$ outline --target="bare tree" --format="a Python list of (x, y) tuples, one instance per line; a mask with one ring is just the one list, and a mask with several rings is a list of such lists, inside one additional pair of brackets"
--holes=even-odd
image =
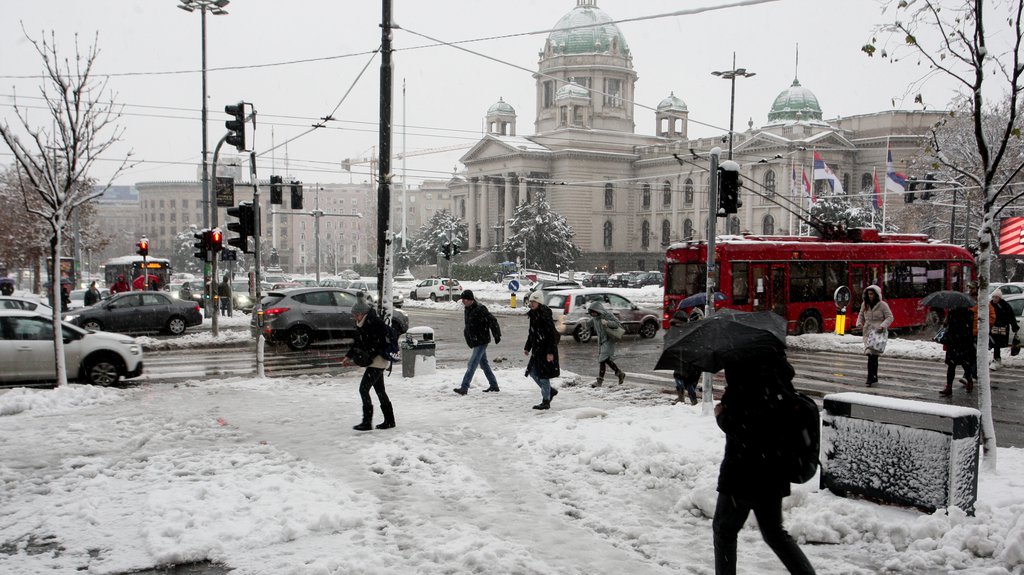
[[(882, 43), (876, 38), (862, 49), (871, 56), (878, 51), (876, 44), (882, 44), (881, 56), (897, 59), (909, 54), (929, 66), (929, 73), (943, 75), (957, 82), (967, 103), (962, 112), (970, 123), (970, 145), (944, 147), (940, 139), (933, 139), (935, 163), (979, 191), (983, 212), (978, 233), (978, 310), (987, 310), (990, 300), (989, 283), (995, 243), (994, 222), (1011, 192), (1009, 185), (1024, 167), (1021, 157), (1010, 153), (1021, 134), (1018, 120), (1022, 92), (1024, 88), (1022, 55), (1024, 0), (892, 0), (883, 3), (895, 8), (896, 20), (880, 29), (888, 35)], [(985, 468), (996, 469), (996, 441), (992, 412), (992, 400), (988, 361), (989, 313), (978, 313), (977, 362)], [(994, 94), (1006, 100), (994, 105), (985, 100)], [(996, 22), (994, 34), (988, 31), (986, 16)], [(1003, 113), (997, 116), (991, 112), (1001, 105)]]
[(0, 136), (14, 155), (17, 183), (27, 212), (38, 217), (49, 226), (52, 288), (54, 292), (53, 327), (57, 386), (66, 385), (67, 377), (63, 346), (59, 300), (60, 280), (60, 261), (62, 237), (74, 210), (103, 194), (114, 179), (128, 166), (128, 157), (123, 159), (105, 186), (95, 187), (88, 174), (94, 163), (120, 141), (124, 131), (116, 125), (122, 111), (115, 109), (112, 96), (107, 102), (101, 100), (107, 88), (106, 82), (94, 79), (93, 69), (99, 53), (95, 43), (82, 52), (75, 36), (75, 59), (60, 58), (55, 37), (52, 31), (47, 39), (45, 32), (39, 42), (26, 35), (42, 59), (45, 77), (39, 89), (48, 113), (43, 123), (33, 122), (25, 108), (14, 97), (14, 112), (19, 122), (13, 127), (5, 121), (0, 123)]

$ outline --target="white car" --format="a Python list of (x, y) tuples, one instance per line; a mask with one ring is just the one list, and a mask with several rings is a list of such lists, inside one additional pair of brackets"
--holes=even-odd
[(0, 296), (0, 310), (7, 309), (33, 311), (40, 314), (52, 317), (53, 311), (51, 307), (40, 300), (17, 296)]
[[(84, 330), (66, 322), (62, 323), (65, 359), (68, 379), (85, 381), (94, 385), (107, 386), (141, 375), (143, 368), (142, 348), (133, 338), (119, 334)], [(53, 337), (52, 320), (32, 311), (20, 310), (0, 310), (0, 382), (53, 382), (56, 377)]]
[(424, 299), (429, 299), (433, 301), (442, 300), (453, 300), (460, 296), (462, 292), (462, 288), (458, 281), (450, 278), (430, 278), (425, 280), (420, 281), (410, 293), (410, 298), (415, 300)]
[(990, 287), (992, 291), (999, 288), (1004, 296), (1009, 295), (1024, 294), (1024, 282), (1009, 282), (1007, 283), (992, 283)]
[[(348, 281), (346, 288), (352, 290), (360, 291), (364, 293), (368, 304), (372, 306), (375, 305), (378, 291), (378, 283), (376, 278), (366, 279), (362, 279)], [(393, 286), (392, 291), (393, 291), (392, 302), (394, 308), (401, 308), (404, 303), (404, 296)]]

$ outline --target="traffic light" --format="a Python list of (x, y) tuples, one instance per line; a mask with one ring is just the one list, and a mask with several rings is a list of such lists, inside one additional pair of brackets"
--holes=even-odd
[(193, 235), (196, 240), (193, 245), (195, 250), (192, 256), (205, 261), (207, 256), (208, 243), (208, 236), (209, 230), (205, 230), (196, 231)]
[(212, 252), (216, 253), (221, 251), (223, 247), (222, 242), (222, 233), (220, 229), (214, 229), (210, 230), (209, 241), (209, 248)]
[(245, 107), (244, 102), (239, 102), (238, 104), (225, 106), (225, 112), (234, 118), (225, 122), (228, 133), (225, 141), (230, 145), (233, 145), (239, 152), (246, 151), (245, 120)]
[(920, 184), (915, 176), (911, 176), (906, 179), (907, 187), (907, 191), (904, 196), (905, 203), (913, 203), (915, 200), (915, 193), (918, 188)]
[(442, 245), (441, 249), (443, 257), (447, 260), (450, 260), (452, 256), (452, 243), (446, 243)]
[(238, 218), (238, 222), (232, 222), (228, 223), (227, 228), (229, 232), (239, 233), (239, 237), (235, 238), (229, 238), (228, 243), (231, 246), (239, 249), (244, 253), (254, 253), (248, 249), (248, 238), (255, 235), (255, 211), (252, 202), (240, 202), (238, 206), (227, 209), (227, 216)]
[(720, 217), (724, 217), (729, 214), (735, 214), (742, 205), (742, 203), (739, 198), (739, 190), (741, 186), (739, 168), (739, 164), (731, 160), (726, 160), (719, 166), (719, 207), (717, 215)]
[(144, 257), (148, 256), (149, 250), (149, 242), (147, 238), (142, 238), (137, 244), (137, 254)]
[(935, 173), (926, 173), (926, 179), (924, 183), (924, 190), (921, 194), (921, 200), (929, 200), (933, 195), (933, 191), (935, 188), (936, 179), (938, 178), (939, 174)]
[(283, 178), (280, 176), (276, 176), (272, 175), (270, 178), (270, 186), (271, 190), (270, 195), (270, 204), (283, 204)]
[(291, 209), (296, 210), (301, 210), (303, 206), (303, 190), (301, 182), (295, 181), (290, 183), (291, 199)]

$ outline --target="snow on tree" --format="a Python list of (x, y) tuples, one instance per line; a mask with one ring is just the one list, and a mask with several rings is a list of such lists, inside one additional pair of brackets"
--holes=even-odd
[(580, 255), (580, 249), (574, 241), (575, 231), (568, 223), (565, 217), (552, 211), (543, 193), (537, 193), (534, 201), (517, 206), (509, 225), (510, 236), (502, 247), (510, 259), (525, 254), (525, 259), (538, 269), (554, 270), (559, 266), (563, 269), (571, 269)]
[[(978, 309), (987, 310), (990, 300), (989, 280), (996, 246), (995, 219), (1014, 192), (1009, 185), (1024, 167), (1024, 162), (1015, 152), (1021, 134), (1019, 118), (1023, 81), (1022, 43), (1024, 39), (1024, 2), (981, 0), (893, 0), (885, 4), (894, 8), (895, 16), (893, 23), (880, 27), (884, 39), (875, 38), (861, 49), (870, 56), (879, 51), (875, 44), (882, 44), (881, 57), (896, 60), (910, 57), (929, 67), (925, 80), (932, 75), (944, 75), (960, 85), (965, 104), (952, 117), (963, 116), (970, 127), (960, 146), (944, 143), (940, 137), (933, 138), (935, 163), (978, 192), (983, 210), (978, 236)], [(977, 363), (985, 467), (991, 470), (996, 468), (996, 441), (992, 412), (992, 399), (988, 359), (989, 313), (978, 313)], [(988, 103), (995, 93), (1005, 100), (1003, 104)], [(991, 31), (987, 28), (990, 18), (996, 24)], [(914, 101), (924, 104), (919, 94)], [(1001, 115), (994, 114), (1001, 105)]]
[(436, 264), (443, 245), (449, 242), (463, 249), (467, 246), (468, 232), (468, 227), (466, 223), (455, 216), (448, 210), (440, 210), (433, 215), (429, 221), (422, 226), (417, 233), (416, 239), (410, 242), (410, 256), (413, 262), (424, 264)]
[[(60, 57), (53, 31), (48, 40), (45, 34), (38, 41), (26, 35), (42, 59), (45, 79), (38, 89), (47, 114), (30, 119), (29, 109), (20, 105), (16, 95), (13, 99), (14, 115), (19, 122), (13, 127), (6, 121), (0, 122), (0, 136), (14, 155), (17, 185), (29, 214), (36, 216), (48, 226), (50, 255), (52, 264), (50, 272), (56, 290), (60, 287), (60, 256), (62, 252), (62, 239), (74, 211), (104, 193), (111, 183), (127, 166), (128, 158), (121, 160), (106, 186), (95, 188), (89, 176), (91, 167), (120, 140), (124, 130), (116, 126), (121, 110), (116, 109), (112, 98), (106, 102), (101, 99), (106, 91), (106, 82), (94, 80), (93, 69), (99, 53), (95, 43), (82, 52), (76, 35), (74, 60)], [(66, 385), (67, 381), (59, 305), (54, 305), (53, 323), (57, 386)]]
[(845, 229), (854, 228), (869, 228), (876, 227), (872, 224), (873, 216), (872, 210), (862, 205), (855, 205), (848, 196), (833, 195), (819, 197), (809, 210), (811, 220), (834, 224)]

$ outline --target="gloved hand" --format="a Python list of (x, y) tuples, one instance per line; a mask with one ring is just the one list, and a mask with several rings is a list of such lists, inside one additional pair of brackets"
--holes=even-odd
[(497, 345), (498, 343), (499, 345), (501, 340), (500, 336), (496, 336), (494, 339), (494, 343)]

